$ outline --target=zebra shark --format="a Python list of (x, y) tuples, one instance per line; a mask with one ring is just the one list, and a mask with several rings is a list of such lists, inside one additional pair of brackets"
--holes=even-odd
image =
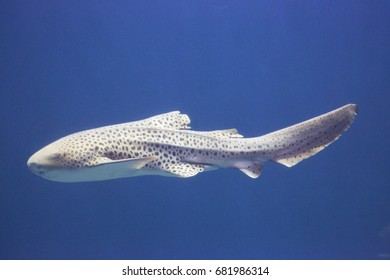
[(232, 129), (209, 131), (194, 131), (189, 129), (190, 120), (188, 116), (177, 111), (154, 116), (143, 120), (91, 129), (72, 134), (62, 138), (48, 145), (35, 153), (28, 159), (27, 165), (32, 172), (46, 179), (61, 182), (77, 182), (107, 180), (111, 179), (145, 175), (157, 175), (187, 178), (202, 172), (219, 168), (237, 168), (251, 178), (259, 177), (266, 162), (271, 161), (290, 167), (322, 150), (331, 143), (340, 137), (342, 133), (348, 129), (357, 113), (357, 105), (349, 104), (325, 114), (274, 132), (259, 137), (243, 138), (236, 129)]

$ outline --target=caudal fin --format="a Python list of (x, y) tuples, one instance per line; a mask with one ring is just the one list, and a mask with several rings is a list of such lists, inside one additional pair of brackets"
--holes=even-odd
[(356, 104), (349, 104), (340, 108), (322, 115), (286, 128), (273, 132), (257, 138), (259, 143), (263, 143), (273, 149), (268, 154), (270, 160), (274, 161), (289, 167), (293, 166), (303, 160), (317, 153), (336, 140), (340, 137), (342, 133), (348, 129), (356, 115), (358, 108)]

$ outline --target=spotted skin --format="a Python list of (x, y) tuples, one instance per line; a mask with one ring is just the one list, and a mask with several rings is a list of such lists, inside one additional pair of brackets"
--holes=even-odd
[(31, 170), (46, 179), (64, 182), (93, 181), (144, 175), (154, 175), (173, 176), (185, 178), (193, 176), (201, 172), (218, 168), (236, 168), (253, 178), (260, 176), (264, 163), (268, 161), (274, 161), (290, 167), (318, 152), (337, 139), (350, 125), (356, 114), (357, 106), (352, 103), (333, 111), (312, 119), (260, 137), (244, 138), (234, 129), (203, 132), (189, 130), (190, 120), (188, 116), (177, 111), (152, 117), (144, 120), (92, 129), (69, 135), (56, 141), (37, 152), (29, 159), (28, 164)]

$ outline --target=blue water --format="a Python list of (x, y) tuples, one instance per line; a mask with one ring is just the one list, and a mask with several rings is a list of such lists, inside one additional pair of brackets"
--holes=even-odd
[[(390, 258), (390, 142), (390, 22), (388, 1), (245, 1), (237, 0), (179, 1), (27, 1), (13, 0), (0, 3), (0, 93), (1, 140), (0, 217), (0, 259), (377, 259)], [(174, 110), (180, 110), (190, 115), (193, 129), (206, 130), (236, 127), (244, 136), (257, 136), (307, 119), (348, 103), (360, 104), (360, 112), (350, 130), (326, 150), (290, 169), (276, 164), (268, 164), (260, 178), (254, 181), (237, 170), (217, 170), (186, 179), (159, 177), (139, 177), (101, 182), (65, 184), (45, 180), (31, 173), (25, 164), (29, 156), (44, 145), (73, 132), (95, 127), (134, 120)]]

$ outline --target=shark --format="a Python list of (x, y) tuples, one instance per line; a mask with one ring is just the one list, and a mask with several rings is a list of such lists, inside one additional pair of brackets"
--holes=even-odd
[(44, 147), (32, 155), (27, 162), (29, 169), (34, 173), (48, 180), (60, 182), (76, 182), (97, 181), (146, 175), (156, 175), (186, 178), (194, 176), (201, 172), (213, 170), (220, 168), (233, 168), (238, 169), (251, 178), (257, 178), (261, 175), (264, 165), (268, 162), (274, 162), (290, 167), (316, 154), (340, 137), (342, 133), (348, 129), (357, 114), (358, 106), (354, 104), (348, 104), (332, 111), (297, 124), (257, 137), (245, 138), (235, 129), (230, 129), (207, 131), (195, 131), (190, 129), (190, 118), (185, 114), (175, 111), (155, 116), (141, 120), (91, 129), (68, 135)]

